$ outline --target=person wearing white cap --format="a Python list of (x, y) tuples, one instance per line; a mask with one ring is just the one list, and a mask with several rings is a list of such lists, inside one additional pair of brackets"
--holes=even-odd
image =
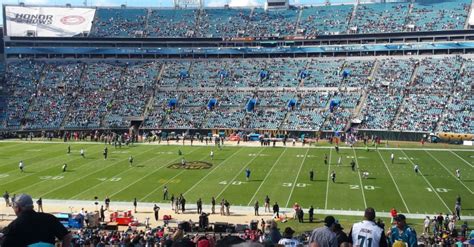
[(55, 238), (62, 240), (62, 247), (69, 247), (71, 244), (72, 236), (70, 232), (61, 224), (57, 218), (50, 214), (44, 213), (39, 213), (34, 210), (34, 205), (31, 196), (24, 194), (19, 194), (12, 203), (12, 207), (17, 217), (6, 227), (2, 231), (1, 237), (3, 241), (2, 245), (3, 247), (14, 246), (25, 246), (34, 245), (49, 246), (53, 247), (55, 243)]

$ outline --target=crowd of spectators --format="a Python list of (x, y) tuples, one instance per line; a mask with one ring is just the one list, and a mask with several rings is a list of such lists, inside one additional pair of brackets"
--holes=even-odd
[(376, 71), (374, 75), (373, 83), (372, 83), (375, 88), (385, 87), (389, 87), (395, 90), (403, 89), (409, 85), (416, 64), (418, 60), (412, 58), (408, 59), (396, 59), (390, 58), (388, 59), (384, 59), (379, 61), (379, 66)]
[(300, 13), (298, 9), (279, 10), (271, 11), (266, 11), (260, 8), (255, 8), (252, 12), (245, 32), (245, 36), (256, 37), (273, 37), (290, 36), (295, 34), (297, 23), (299, 13)]
[[(288, 9), (268, 10), (261, 8), (220, 8), (198, 9), (110, 8), (98, 8), (90, 36), (97, 37), (132, 37), (201, 38), (268, 37), (301, 36), (312, 38), (321, 35), (334, 35), (348, 33), (381, 33), (415, 31), (463, 30), (468, 16), (470, 5), (470, 0), (456, 0), (447, 2), (442, 2), (390, 3), (370, 3), (354, 5), (302, 6), (292, 6)], [(354, 7), (356, 10), (353, 17)]]
[(442, 94), (408, 94), (402, 103), (402, 108), (398, 117), (395, 121), (393, 128), (397, 130), (407, 131), (416, 131), (433, 132), (440, 118), (449, 96)]
[(329, 59), (331, 60), (321, 59), (312, 59), (308, 61), (307, 70), (309, 75), (305, 78), (303, 83), (304, 87), (340, 87), (342, 79), (342, 75), (343, 59), (337, 60)]
[(407, 19), (408, 31), (425, 31), (448, 30), (457, 30), (464, 29), (465, 24), (470, 7), (472, 1), (466, 0), (453, 0), (455, 1), (444, 2), (444, 1), (427, 3), (423, 2), (418, 3), (418, 2), (413, 3), (413, 8)]
[(409, 7), (409, 3), (375, 3), (373, 4), (362, 4), (357, 7), (357, 11), (356, 15), (352, 21), (350, 25), (357, 28), (357, 33), (380, 33), (397, 32), (401, 32), (405, 31), (405, 23), (408, 13)]
[(80, 75), (84, 64), (77, 62), (60, 64), (55, 63), (45, 65), (45, 78), (38, 85), (37, 91), (31, 103), (29, 110), (25, 117), (24, 129), (55, 129), (59, 128), (69, 107), (73, 103), (75, 92), (79, 89)]
[[(228, 122), (232, 128), (249, 127), (295, 128), (315, 124), (314, 129), (321, 125), (324, 130), (342, 130), (352, 118), (357, 116), (362, 122), (361, 128), (376, 129), (393, 129), (408, 131), (442, 131), (472, 133), (473, 126), (470, 122), (473, 99), (470, 93), (474, 68), (472, 60), (458, 56), (423, 58), (391, 58), (378, 61), (373, 59), (327, 59), (323, 58), (204, 60), (168, 60), (157, 62), (142, 61), (88, 62), (67, 61), (57, 62), (40, 62), (27, 60), (10, 63), (7, 68), (6, 86), (4, 90), (6, 108), (1, 128), (29, 129), (50, 128), (82, 129), (103, 127), (128, 128), (132, 120), (144, 118), (143, 127), (148, 128), (170, 127), (215, 126), (225, 127)], [(256, 111), (243, 112), (250, 99), (256, 99)], [(214, 106), (207, 108), (211, 99), (216, 101), (215, 109), (219, 112), (212, 113)], [(337, 106), (331, 109), (328, 104), (337, 100)], [(172, 99), (176, 101), (172, 106), (168, 105)], [(358, 109), (361, 99), (365, 103)], [(250, 120), (262, 116), (262, 120)], [(244, 121), (237, 121), (241, 116)], [(279, 109), (281, 113), (274, 113)]]
[(200, 21), (199, 30), (198, 32), (203, 34), (200, 36), (207, 37), (221, 37), (225, 38), (238, 37), (244, 36), (247, 25), (248, 20), (250, 16), (251, 9), (226, 9), (213, 8), (202, 11), (199, 19)]
[(303, 35), (306, 37), (315, 37), (318, 35), (336, 35), (345, 33), (347, 30), (354, 6), (352, 5), (334, 5), (330, 6), (318, 6), (304, 7), (302, 10), (301, 17), (297, 31), (299, 35)]
[(90, 35), (96, 37), (140, 37), (144, 31), (147, 14), (147, 9), (141, 8), (125, 8), (121, 9), (113, 8), (98, 8), (95, 17)]
[(120, 63), (104, 63), (100, 62), (87, 64), (82, 79), (82, 87), (80, 87), (67, 115), (64, 126), (66, 128), (97, 128), (101, 126), (101, 121), (108, 108), (110, 107), (115, 93), (119, 90), (121, 81), (122, 74), (125, 69), (125, 65)]
[(386, 92), (374, 93), (369, 94), (363, 106), (362, 119), (361, 129), (382, 129), (386, 130), (390, 129), (393, 121), (395, 117), (402, 100), (402, 96), (398, 95), (391, 95)]
[(8, 63), (7, 65), (5, 89), (7, 97), (7, 116), (4, 128), (19, 128), (32, 100), (33, 100), (37, 92), (37, 89), (40, 77), (43, 72), (44, 63), (38, 61), (28, 60), (21, 61), (16, 61)]
[(119, 89), (115, 93), (112, 101), (107, 108), (107, 114), (105, 118), (106, 124), (109, 127), (118, 127), (125, 128), (129, 127), (130, 123), (126, 118), (129, 117), (141, 117), (144, 111), (145, 105), (148, 101), (154, 89), (154, 85), (156, 82), (162, 64), (158, 62), (150, 62), (146, 63), (130, 64), (125, 70), (118, 85)]
[(460, 70), (463, 60), (461, 57), (455, 56), (451, 56), (440, 59), (438, 58), (425, 58), (420, 61), (414, 85), (415, 89), (421, 93), (427, 92), (434, 93), (441, 93), (452, 90), (455, 86), (456, 80), (460, 74)]

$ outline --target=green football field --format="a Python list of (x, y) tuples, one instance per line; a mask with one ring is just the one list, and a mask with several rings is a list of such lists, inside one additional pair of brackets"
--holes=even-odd
[[(197, 198), (202, 198), (204, 204), (209, 204), (212, 196), (218, 201), (225, 197), (232, 205), (251, 206), (258, 200), (263, 207), (264, 196), (268, 195), (273, 203), (277, 201), (281, 208), (289, 207), (296, 202), (306, 208), (312, 205), (318, 209), (361, 210), (370, 205), (378, 211), (388, 212), (392, 206), (405, 213), (435, 213), (453, 211), (457, 195), (462, 197), (463, 215), (474, 215), (474, 150), (443, 150), (399, 149), (389, 150), (341, 149), (338, 155), (333, 148), (235, 147), (224, 147), (222, 151), (212, 146), (137, 145), (133, 147), (116, 148), (108, 146), (109, 156), (106, 161), (102, 155), (104, 144), (0, 142), (0, 190), (8, 190), (10, 194), (28, 193), (37, 198), (77, 200), (94, 200), (95, 195), (101, 200), (108, 195), (112, 201), (130, 201), (136, 198), (141, 202), (162, 202), (163, 186), (168, 186), (170, 194), (183, 194), (187, 202), (194, 205)], [(180, 169), (168, 167), (176, 163), (180, 164), (183, 156), (187, 162), (204, 161), (213, 164), (209, 169)], [(350, 165), (352, 158), (357, 162), (358, 170), (352, 171)], [(21, 173), (18, 166), (20, 159), (25, 163), (25, 172)], [(337, 174), (335, 184), (328, 177), (332, 170)], [(245, 180), (245, 168), (251, 169), (250, 181)], [(312, 168), (315, 173), (315, 181), (309, 181), (309, 172)], [(416, 175), (413, 168), (415, 163), (420, 166), (420, 174)], [(455, 169), (461, 169), (461, 180), (456, 178)], [(68, 172), (61, 172), (63, 163), (68, 163)], [(134, 158), (134, 166), (129, 165), (128, 158), (131, 154)], [(369, 171), (369, 179), (362, 178), (362, 171)], [(330, 164), (324, 165), (324, 154), (329, 156)], [(78, 153), (82, 147), (85, 151), (85, 159)], [(391, 164), (390, 155), (393, 151), (396, 161)], [(342, 166), (337, 166), (338, 158), (342, 157)], [(68, 144), (72, 149), (71, 154), (66, 154)], [(212, 161), (210, 155), (211, 149), (216, 153)], [(178, 155), (179, 148), (184, 155)]]

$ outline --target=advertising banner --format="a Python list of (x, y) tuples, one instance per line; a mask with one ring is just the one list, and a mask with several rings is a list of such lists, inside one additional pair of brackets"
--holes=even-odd
[(7, 36), (16, 37), (34, 36), (39, 37), (72, 37), (80, 34), (84, 32), (90, 32), (95, 13), (95, 9), (91, 8), (78, 8), (56, 7), (36, 7), (6, 6), (5, 8), (6, 26)]

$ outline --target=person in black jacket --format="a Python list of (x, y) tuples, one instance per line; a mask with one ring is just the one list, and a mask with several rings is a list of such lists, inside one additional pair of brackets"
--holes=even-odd
[(275, 204), (273, 206), (273, 214), (274, 214), (273, 216), (277, 218), (279, 218), (279, 206), (277, 202), (275, 202)]
[(17, 217), (16, 219), (12, 221), (9, 225), (2, 230), (1, 241), (2, 239), (2, 246), (9, 247), (26, 246), (42, 242), (54, 245), (56, 238), (62, 241), (62, 246), (69, 247), (71, 243), (72, 237), (71, 233), (61, 224), (57, 218), (50, 214), (45, 213), (41, 213), (34, 211), (34, 207), (32, 197), (26, 194), (20, 194), (12, 201), (12, 207)]

